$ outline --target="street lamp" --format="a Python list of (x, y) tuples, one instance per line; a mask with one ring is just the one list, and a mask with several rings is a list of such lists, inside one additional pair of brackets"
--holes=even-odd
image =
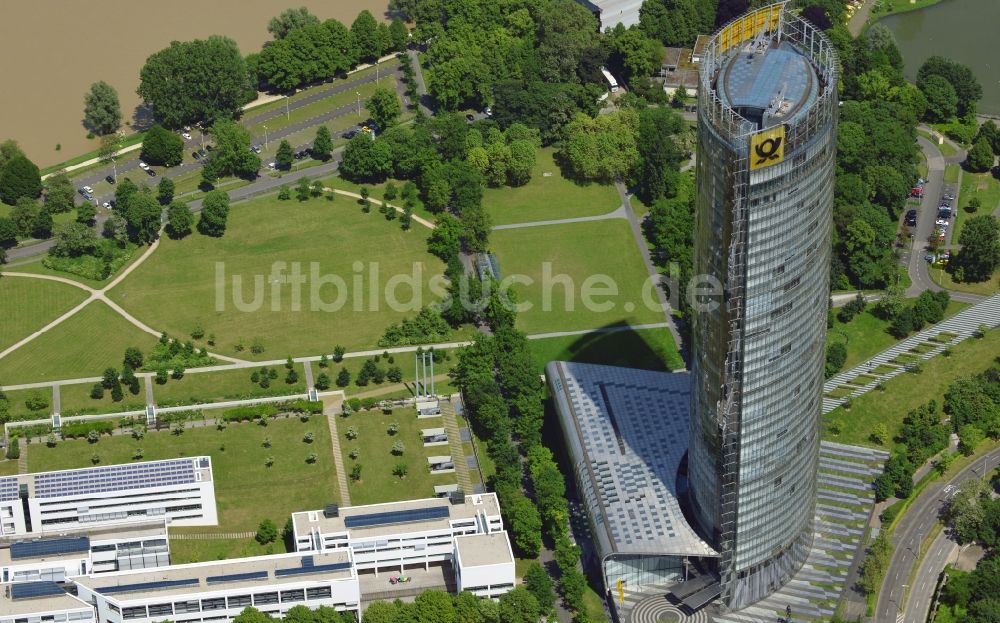
[(357, 100), (357, 113), (359, 117), (361, 116), (360, 107), (360, 92), (356, 90)]
[(268, 142), (267, 131), (267, 127), (265, 123), (263, 126), (263, 127), (265, 134), (265, 148), (267, 148)]
[(289, 98), (287, 97), (285, 98), (286, 106), (286, 120), (290, 120), (289, 102)]

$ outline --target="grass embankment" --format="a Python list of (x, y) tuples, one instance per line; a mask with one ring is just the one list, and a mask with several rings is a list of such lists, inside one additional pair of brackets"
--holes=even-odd
[(958, 183), (961, 170), (959, 164), (947, 164), (945, 168), (944, 175), (944, 183)]
[(980, 282), (958, 282), (954, 281), (951, 274), (947, 272), (944, 268), (936, 266), (929, 267), (929, 275), (935, 283), (946, 289), (984, 296), (988, 296), (997, 293), (1000, 289), (1000, 268), (987, 280)]
[[(517, 274), (522, 279), (513, 286), (520, 304), (530, 304), (531, 308), (520, 312), (517, 321), (518, 328), (530, 334), (546, 332), (591, 329), (613, 325), (655, 323), (665, 321), (663, 312), (648, 305), (656, 300), (647, 274), (627, 221), (608, 221), (575, 223), (496, 231), (491, 236), (492, 246), (498, 258), (500, 271), (505, 279)], [(581, 293), (586, 286), (602, 288), (602, 294), (593, 297), (593, 305), (586, 305)], [(546, 285), (542, 279), (546, 271), (550, 276)]]
[(0, 322), (0, 350), (4, 349), (42, 328), (47, 324), (83, 301), (87, 296), (86, 292), (72, 286), (52, 281), (31, 278), (13, 277), (0, 277)]
[[(166, 432), (148, 432), (141, 441), (122, 435), (103, 437), (95, 445), (83, 440), (61, 441), (53, 449), (35, 443), (28, 454), (29, 469), (33, 472), (87, 467), (91, 466), (91, 456), (97, 453), (101, 464), (130, 463), (137, 448), (143, 448), (143, 461), (202, 455), (212, 456), (214, 484), (220, 525), (194, 528), (174, 528), (171, 532), (189, 533), (193, 532), (212, 533), (254, 531), (262, 519), (269, 518), (281, 527), (292, 512), (317, 509), (338, 499), (336, 480), (328, 427), (324, 417), (314, 417), (305, 423), (296, 418), (281, 418), (271, 421), (267, 427), (249, 423), (230, 425), (222, 432), (213, 427), (187, 429), (181, 436)], [(171, 561), (177, 563), (263, 553), (263, 549), (251, 539), (244, 539), (203, 541), (171, 540)], [(303, 438), (308, 431), (315, 435), (313, 443), (304, 443)], [(318, 456), (314, 464), (306, 463), (306, 457), (313, 452)], [(273, 551), (283, 551), (280, 541), (272, 545)], [(274, 465), (266, 467), (265, 459), (274, 456)], [(263, 447), (264, 438), (270, 439), (270, 447)]]
[[(376, 210), (365, 215), (353, 201), (322, 199), (280, 201), (272, 196), (233, 205), (224, 238), (209, 238), (195, 233), (180, 241), (164, 239), (156, 253), (109, 294), (138, 318), (174, 335), (186, 336), (199, 326), (216, 338), (215, 352), (251, 359), (275, 359), (291, 353), (299, 355), (329, 352), (338, 342), (350, 350), (372, 348), (389, 324), (414, 316), (418, 308), (435, 300), (426, 284), (444, 269), (440, 261), (426, 251), (426, 228), (402, 231), (398, 222), (387, 222)], [(296, 301), (288, 283), (275, 288), (273, 269), (280, 269), (288, 276), (296, 262), (306, 280)], [(390, 309), (390, 278), (414, 275), (420, 297), (411, 297), (411, 289), (405, 284), (393, 290), (400, 304)], [(248, 350), (254, 338), (261, 338), (265, 351), (255, 355)], [(360, 289), (353, 284), (360, 278)]]
[[(361, 412), (338, 418), (337, 424), (345, 469), (349, 475), (354, 465), (362, 465), (361, 480), (348, 479), (352, 506), (419, 498), (434, 497), (434, 485), (455, 483), (457, 479), (454, 473), (431, 475), (426, 457), (452, 454), (448, 446), (423, 447), (420, 429), (443, 427), (441, 418), (417, 419), (415, 409), (398, 409), (390, 414), (374, 411)], [(392, 473), (396, 464), (405, 464), (408, 471), (404, 478)], [(401, 456), (392, 455), (392, 445), (399, 440), (405, 446)], [(346, 437), (350, 428), (357, 429), (358, 437), (352, 441)], [(387, 433), (390, 423), (398, 423), (398, 432), (393, 435)], [(356, 449), (359, 454), (356, 460), (350, 457), (351, 451)]]
[(135, 327), (102, 302), (95, 301), (82, 309), (76, 314), (17, 350), (0, 360), (0, 378), (6, 384), (14, 384), (98, 376), (108, 367), (121, 368), (123, 353), (127, 347), (134, 346), (147, 353), (156, 343), (156, 338)]
[(578, 184), (564, 177), (554, 159), (555, 148), (544, 148), (536, 151), (536, 163), (532, 170), (531, 180), (523, 186), (514, 188), (508, 187), (488, 188), (484, 191), (483, 204), (491, 215), (494, 225), (498, 225), (599, 215), (611, 212), (620, 206), (621, 201), (614, 186), (597, 184)]
[(685, 367), (669, 329), (664, 328), (549, 338), (529, 341), (529, 347), (541, 374), (544, 370), (545, 365), (551, 361), (568, 361), (609, 365), (661, 371), (677, 370)]
[[(1000, 182), (990, 173), (973, 173), (963, 170), (961, 188), (958, 198), (959, 204), (955, 217), (953, 242), (957, 243), (961, 228), (966, 220), (975, 216), (993, 214), (1000, 206)], [(978, 210), (973, 213), (966, 209), (973, 198), (977, 198), (981, 204)]]
[(824, 434), (827, 439), (848, 444), (877, 447), (870, 439), (876, 425), (880, 423), (885, 424), (891, 436), (898, 431), (902, 421), (909, 412), (933, 399), (940, 400), (951, 383), (959, 378), (982, 372), (1000, 351), (1000, 330), (990, 330), (984, 338), (970, 338), (951, 348), (951, 356), (939, 355), (923, 363), (921, 372), (901, 374), (886, 382), (884, 391), (875, 390), (853, 399), (849, 410), (840, 407), (826, 416), (828, 420), (835, 419), (841, 423), (840, 435)]

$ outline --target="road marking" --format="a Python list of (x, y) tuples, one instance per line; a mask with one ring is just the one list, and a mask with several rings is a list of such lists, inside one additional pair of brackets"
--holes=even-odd
[(900, 611), (897, 615), (896, 619), (896, 623), (903, 623), (905, 616), (904, 612)]

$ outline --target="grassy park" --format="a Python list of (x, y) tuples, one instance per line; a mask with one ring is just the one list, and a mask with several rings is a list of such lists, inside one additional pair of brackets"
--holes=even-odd
[(189, 373), (179, 380), (170, 379), (163, 385), (154, 384), (153, 392), (155, 401), (158, 406), (185, 405), (234, 399), (295, 394), (304, 394), (307, 390), (303, 364), (296, 363), (293, 367), (298, 377), (297, 382), (290, 384), (285, 382), (287, 370), (283, 365), (273, 366), (278, 371), (278, 378), (271, 382), (267, 389), (251, 382), (251, 374), (260, 368), (252, 368), (200, 373)]
[(579, 184), (564, 177), (553, 159), (555, 148), (543, 148), (537, 152), (535, 165), (529, 182), (521, 187), (485, 188), (483, 198), (483, 204), (490, 214), (495, 225), (599, 215), (614, 211), (622, 203), (614, 186), (595, 184)]
[[(325, 418), (315, 417), (306, 422), (293, 418), (272, 419), (266, 427), (251, 423), (231, 424), (221, 431), (213, 427), (201, 427), (185, 430), (180, 436), (167, 431), (149, 432), (140, 441), (124, 434), (101, 438), (95, 445), (83, 440), (63, 440), (53, 448), (36, 444), (28, 452), (29, 470), (33, 472), (88, 467), (92, 465), (91, 456), (97, 454), (101, 465), (132, 462), (137, 448), (142, 448), (144, 461), (203, 455), (212, 456), (219, 521), (219, 526), (175, 529), (179, 532), (227, 532), (255, 530), (260, 521), (268, 517), (281, 527), (292, 512), (317, 509), (338, 498), (329, 432)], [(312, 443), (303, 442), (303, 437), (308, 431), (316, 435)], [(306, 463), (306, 457), (311, 453), (318, 455), (315, 464)], [(274, 457), (271, 468), (265, 465), (266, 457)], [(271, 447), (264, 447), (264, 439), (269, 439)]]
[[(124, 388), (122, 401), (116, 402), (112, 400), (110, 392), (105, 392), (102, 399), (92, 399), (90, 393), (93, 383), (82, 383), (84, 384), (64, 385), (60, 386), (61, 414), (67, 416), (82, 414), (101, 414), (141, 410), (146, 407), (146, 398), (144, 390), (144, 385), (140, 384), (140, 392), (136, 395), (131, 394), (128, 388)], [(95, 375), (99, 375), (101, 371), (96, 371)]]
[(0, 315), (4, 320), (0, 324), (0, 351), (40, 329), (53, 320), (83, 301), (87, 295), (84, 291), (69, 285), (45, 280), (15, 277), (0, 277)]
[[(501, 272), (504, 278), (514, 275), (526, 276), (534, 281), (531, 285), (518, 284), (513, 287), (520, 303), (532, 303), (532, 308), (518, 315), (518, 328), (530, 334), (544, 332), (592, 329), (604, 326), (664, 322), (663, 312), (643, 304), (643, 287), (647, 279), (646, 271), (627, 222), (622, 220), (540, 226), (523, 229), (495, 231), (491, 237), (492, 247), (498, 258)], [(596, 275), (605, 275), (618, 287), (616, 296), (594, 296), (594, 303), (612, 303), (612, 308), (606, 312), (585, 308), (579, 293), (586, 279)], [(544, 311), (543, 269), (548, 262), (552, 276), (568, 275), (573, 281), (572, 309), (565, 301), (567, 289), (558, 282), (548, 289), (551, 299), (551, 311)], [(655, 300), (655, 293), (647, 295)]]
[(155, 344), (156, 338), (136, 328), (103, 303), (96, 301), (86, 306), (73, 316), (0, 360), (0, 378), (5, 385), (83, 377), (99, 376), (107, 367), (120, 367), (123, 353), (128, 346), (135, 346), (146, 353)]
[(1000, 291), (1000, 269), (994, 272), (993, 276), (989, 279), (981, 282), (956, 282), (948, 271), (939, 266), (929, 266), (929, 275), (934, 282), (946, 289), (986, 296), (992, 295)]
[[(991, 214), (1000, 207), (1000, 182), (990, 172), (982, 173), (972, 173), (968, 171), (963, 171), (959, 200), (960, 204), (956, 212), (953, 242), (957, 243), (964, 221), (975, 216)], [(979, 199), (981, 206), (975, 213), (969, 212), (966, 208), (974, 197)]]
[(825, 438), (842, 443), (873, 446), (870, 437), (876, 425), (882, 423), (886, 425), (891, 434), (898, 430), (903, 420), (910, 411), (934, 398), (940, 404), (946, 390), (958, 378), (982, 372), (1000, 351), (1000, 330), (995, 329), (988, 332), (984, 338), (970, 338), (952, 348), (950, 356), (939, 355), (923, 363), (919, 373), (905, 373), (885, 382), (885, 391), (875, 390), (854, 399), (849, 410), (840, 407), (829, 414), (825, 419), (839, 422), (841, 429), (840, 435), (825, 434)]
[(611, 333), (556, 337), (529, 341), (529, 347), (541, 374), (545, 366), (549, 361), (568, 361), (630, 367), (660, 371), (680, 370), (685, 366), (668, 328), (658, 329), (632, 330)]
[[(455, 483), (455, 474), (430, 475), (426, 457), (452, 454), (448, 446), (423, 448), (420, 429), (443, 426), (441, 418), (417, 419), (415, 409), (396, 409), (391, 415), (376, 411), (359, 412), (338, 420), (337, 425), (345, 469), (349, 474), (355, 464), (362, 465), (361, 480), (348, 479), (352, 506), (435, 496), (433, 485)], [(408, 468), (404, 478), (391, 473), (396, 464), (405, 464)], [(405, 445), (402, 456), (393, 456), (392, 451), (393, 444), (399, 440)], [(390, 423), (398, 423), (398, 432), (391, 436), (388, 431)], [(349, 440), (346, 433), (352, 428), (357, 431), (357, 439)], [(358, 450), (357, 460), (350, 458), (351, 450)]]
[[(401, 230), (398, 222), (388, 222), (375, 211), (365, 215), (355, 203), (342, 198), (332, 201), (321, 199), (280, 201), (273, 196), (232, 206), (225, 236), (219, 239), (193, 234), (182, 240), (163, 239), (157, 252), (110, 293), (116, 301), (146, 323), (175, 335), (188, 336), (197, 326), (216, 338), (215, 351), (250, 359), (269, 359), (328, 351), (338, 342), (350, 350), (372, 347), (389, 324), (416, 313), (389, 309), (383, 293), (390, 277), (417, 273), (422, 285), (444, 268), (439, 260), (426, 252), (426, 229)], [(295, 309), (290, 285), (282, 287), (278, 297), (272, 297), (273, 288), (265, 286), (276, 262), (284, 262), (286, 275), (296, 261), (307, 278), (313, 265), (319, 275), (337, 275), (351, 292), (341, 289), (342, 306), (334, 312), (312, 308), (309, 282), (302, 287), (299, 309)], [(255, 279), (259, 287), (259, 307), (252, 311), (240, 311), (233, 299), (252, 303)], [(327, 284), (320, 292), (324, 304), (330, 306), (337, 300), (338, 288)], [(400, 302), (409, 303), (410, 289), (406, 286), (396, 289)], [(249, 347), (255, 338), (261, 339), (265, 351), (251, 354)], [(424, 286), (422, 305), (433, 301), (428, 289)], [(353, 288), (355, 274), (363, 278), (361, 291)], [(221, 269), (226, 276), (217, 289), (216, 277)], [(242, 279), (242, 289), (234, 287), (234, 275)], [(370, 284), (377, 278), (375, 292)]]

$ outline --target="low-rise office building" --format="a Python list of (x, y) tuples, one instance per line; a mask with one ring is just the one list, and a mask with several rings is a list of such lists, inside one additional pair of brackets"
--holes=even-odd
[(217, 517), (211, 461), (210, 457), (202, 456), (159, 461), (103, 466), (80, 469), (19, 475), (0, 478), (0, 536), (23, 535), (29, 533), (56, 533), (79, 528), (96, 528), (126, 521), (164, 520), (171, 525), (186, 526), (217, 525)]
[(2, 585), (0, 589), (0, 623), (96, 623), (95, 612), (91, 605), (74, 596), (67, 593), (55, 582), (46, 581)]
[[(513, 559), (507, 534), (503, 527), (498, 500), (494, 493), (470, 495), (454, 492), (447, 497), (340, 508), (332, 506), (325, 510), (296, 513), (292, 516), (296, 548), (300, 552), (350, 551), (358, 572), (388, 570), (403, 572), (409, 566), (452, 565), (459, 588), (468, 588), (480, 596), (496, 597), (513, 588), (515, 579)], [(482, 535), (491, 537), (462, 542), (465, 538)]]
[(156, 623), (166, 620), (179, 623), (230, 621), (250, 606), (274, 617), (283, 617), (291, 607), (301, 605), (314, 609), (323, 606), (360, 613), (360, 587), (349, 549), (311, 554), (288, 554), (180, 565), (152, 570), (122, 572), (74, 579), (79, 598), (93, 605), (101, 623)]
[(164, 566), (169, 565), (169, 546), (165, 521), (137, 523), (129, 522), (88, 531), (76, 530), (53, 536), (36, 533), (13, 539), (0, 541), (0, 582), (64, 581), (67, 577)]

